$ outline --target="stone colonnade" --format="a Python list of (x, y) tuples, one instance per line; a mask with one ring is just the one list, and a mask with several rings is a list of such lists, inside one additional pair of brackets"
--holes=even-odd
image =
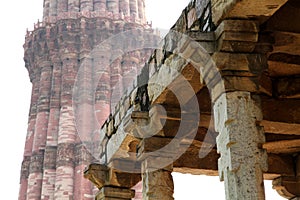
[[(215, 1), (205, 1), (195, 0), (190, 3), (172, 29), (191, 36), (201, 35), (195, 39), (207, 52), (211, 56), (206, 63), (200, 63), (204, 56), (199, 48), (184, 41), (179, 37), (165, 39), (165, 47), (168, 51), (157, 51), (150, 59), (155, 58), (153, 63), (149, 62), (145, 69), (148, 85), (138, 88), (137, 93), (144, 91), (139, 96), (132, 92), (128, 97), (142, 101), (140, 107), (129, 106), (125, 109), (127, 114), (114, 113), (118, 120), (108, 120), (103, 129), (110, 126), (113, 131), (104, 132), (105, 144), (100, 154), (107, 156), (105, 162), (110, 168), (106, 171), (113, 171), (116, 158), (112, 156), (119, 153), (112, 145), (114, 141), (122, 148), (137, 154), (134, 156), (125, 154), (125, 159), (130, 156), (135, 157), (133, 166), (138, 167), (143, 186), (143, 199), (150, 200), (173, 199), (174, 186), (171, 174), (174, 169), (174, 164), (172, 154), (180, 149), (180, 140), (178, 145), (159, 154), (148, 154), (159, 149), (177, 139), (167, 129), (172, 127), (165, 127), (159, 132), (150, 127), (151, 121), (160, 120), (154, 119), (158, 115), (150, 115), (151, 109), (147, 111), (147, 106), (153, 104), (178, 108), (175, 102), (168, 99), (173, 97), (167, 89), (152, 85), (163, 76), (174, 89), (179, 82), (174, 71), (170, 70), (170, 66), (176, 68), (191, 84), (196, 93), (204, 87), (209, 89), (215, 130), (219, 133), (216, 142), (219, 155), (218, 166), (219, 177), (225, 184), (226, 199), (231, 200), (247, 199), (252, 200), (265, 200), (263, 176), (268, 169), (267, 149), (263, 147), (266, 142), (265, 132), (262, 123), (263, 119), (262, 96), (273, 96), (272, 83), (267, 81), (264, 73), (268, 68), (268, 55), (272, 50), (272, 44), (268, 41), (269, 33), (263, 29), (262, 23), (275, 13), (286, 1), (276, 1), (276, 6), (271, 6), (265, 1), (253, 1), (243, 0), (238, 3), (228, 0), (219, 3)], [(274, 181), (274, 185), (281, 194), (291, 199), (299, 199), (299, 155), (295, 160), (294, 169), (295, 175), (283, 175)], [(107, 179), (108, 175), (99, 176), (104, 170), (91, 170), (92, 164), (86, 172), (86, 177), (96, 184), (100, 190), (97, 199), (131, 199), (130, 194), (125, 197), (115, 195), (113, 191), (105, 190), (109, 186), (120, 187), (113, 179)], [(126, 124), (125, 131), (131, 136), (122, 136), (123, 141), (116, 136), (122, 120)], [(148, 136), (133, 140), (137, 148), (131, 148), (126, 140), (135, 136)], [(194, 71), (187, 66), (192, 65), (199, 70), (200, 74), (195, 80), (192, 75)], [(199, 34), (205, 32), (213, 33), (213, 40), (208, 41), (209, 34)], [(134, 175), (126, 172), (123, 178), (128, 180)], [(127, 123), (131, 120), (136, 128), (131, 128)], [(167, 160), (168, 164), (161, 167), (160, 163)], [(186, 61), (179, 62), (181, 56), (185, 57)], [(128, 190), (132, 187), (128, 185), (121, 188)], [(142, 128), (145, 124), (149, 125), (147, 130)], [(253, 9), (259, 4), (262, 9)], [(106, 165), (95, 165), (104, 169)], [(211, 2), (212, 7), (213, 17), (210, 8)], [(211, 70), (214, 66), (218, 70)], [(187, 102), (190, 96), (186, 96)], [(123, 98), (125, 103), (127, 98)]]
[[(254, 52), (255, 47), (258, 40), (259, 30), (257, 22), (252, 20), (224, 20), (215, 31), (216, 38), (215, 39), (216, 48), (211, 59), (219, 70), (217, 72), (222, 74), (222, 80), (214, 80), (215, 74), (210, 68), (212, 66), (210, 61), (201, 72), (201, 76), (206, 77), (213, 77), (204, 79), (211, 93), (214, 114), (215, 128), (219, 133), (217, 140), (217, 149), (221, 156), (218, 163), (220, 179), (225, 183), (226, 199), (231, 200), (249, 199), (253, 200), (255, 199), (260, 200), (265, 198), (264, 191), (263, 176), (263, 172), (267, 171), (267, 156), (266, 151), (261, 148), (265, 140), (263, 128), (258, 124), (262, 119), (262, 115), (259, 102), (259, 98), (256, 94), (259, 90), (254, 84), (259, 79), (260, 71), (265, 68), (257, 66), (266, 66), (265, 54), (258, 51)], [(174, 199), (173, 195), (174, 187), (171, 173), (173, 172), (172, 155), (169, 159), (166, 155), (169, 156), (179, 148), (176, 145), (167, 152), (157, 155), (147, 154), (157, 150), (168, 144), (172, 138), (166, 138), (163, 132), (159, 132), (159, 134), (149, 138), (145, 138), (140, 141), (137, 150), (137, 161), (140, 166), (143, 188), (143, 199), (148, 200)], [(112, 184), (107, 182), (99, 187), (100, 191), (98, 195), (97, 199), (110, 199), (115, 191), (105, 189)], [(86, 171), (86, 177), (96, 184), (99, 180), (97, 178), (93, 179), (88, 175), (92, 171), (90, 169)], [(161, 167), (157, 165), (161, 160), (169, 160), (169, 165)], [(226, 75), (227, 70), (235, 71), (235, 75)], [(229, 57), (233, 59), (225, 63), (221, 63), (223, 59)], [(245, 71), (252, 75), (251, 79), (243, 74)], [(240, 56), (244, 58), (243, 63), (237, 60)], [(140, 120), (144, 120), (143, 113), (142, 111)], [(124, 199), (120, 197), (113, 197), (117, 199)], [(186, 53), (195, 56), (192, 52)], [(190, 49), (187, 51), (195, 51), (195, 49)], [(127, 195), (125, 199), (130, 199)], [(236, 45), (239, 41), (240, 45)]]

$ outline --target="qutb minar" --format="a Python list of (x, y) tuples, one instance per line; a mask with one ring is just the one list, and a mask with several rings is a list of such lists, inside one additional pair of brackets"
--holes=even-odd
[[(81, 200), (95, 198), (92, 184), (82, 176), (85, 168), (92, 160), (92, 156), (82, 143), (82, 138), (78, 137), (72, 105), (72, 93), (78, 70), (81, 64), (89, 59), (89, 54), (97, 45), (111, 36), (127, 30), (138, 29), (151, 31), (145, 17), (145, 0), (43, 0), (43, 21), (36, 24), (33, 31), (27, 31), (24, 47), (25, 52), (24, 59), (32, 84), (32, 92), (27, 134), (21, 172), (19, 200), (33, 200), (68, 199)], [(98, 71), (101, 76), (94, 97), (95, 111), (98, 121), (96, 125), (91, 122), (91, 126), (100, 126), (108, 116), (112, 108), (111, 102), (117, 102), (120, 95), (129, 83), (126, 83), (127, 79), (121, 80), (124, 74), (133, 72), (132, 77), (137, 75), (140, 63), (144, 63), (147, 57), (146, 52), (128, 53), (121, 58), (114, 60), (110, 67)], [(86, 64), (86, 70), (92, 71), (93, 63)], [(112, 96), (112, 89), (118, 86), (118, 92)], [(83, 82), (87, 85), (92, 84), (87, 77)]]

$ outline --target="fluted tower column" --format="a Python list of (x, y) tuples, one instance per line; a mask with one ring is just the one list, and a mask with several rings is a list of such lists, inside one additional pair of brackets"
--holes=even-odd
[(39, 65), (40, 69), (39, 94), (37, 105), (37, 114), (35, 126), (35, 133), (33, 141), (32, 156), (31, 156), (29, 176), (27, 193), (28, 199), (40, 199), (39, 192), (40, 194), (42, 189), (43, 171), (43, 167), (44, 155), (46, 144), (47, 131), (47, 127), (45, 127), (45, 124), (48, 124), (49, 114), (49, 100), (51, 83), (52, 73), (52, 69), (49, 62), (43, 62)]
[(30, 163), (30, 162), (32, 154), (32, 149), (35, 130), (37, 106), (39, 87), (39, 76), (33, 74), (30, 79), (31, 79), (32, 85), (31, 102), (30, 107), (28, 124), (26, 140), (25, 142), (24, 157), (22, 164), (20, 182), (20, 186), (19, 199), (22, 200), (26, 200), (27, 196), (28, 182)]
[[(142, 29), (151, 32), (150, 27), (146, 24), (144, 11), (144, 0), (44, 0), (43, 22), (35, 24), (34, 31), (27, 31), (24, 47), (25, 52), (24, 58), (32, 84), (32, 93), (28, 124), (28, 128), (21, 171), (19, 200), (46, 200), (63, 199), (84, 200), (93, 199), (93, 193), (94, 189), (91, 183), (83, 177), (83, 172), (86, 166), (94, 159), (92, 152), (98, 147), (94, 145), (100, 137), (98, 130), (109, 115), (111, 109), (118, 101), (126, 87), (132, 85), (130, 81), (134, 77), (147, 56), (147, 53), (131, 52), (112, 61), (111, 51), (123, 51), (114, 48), (114, 44), (108, 44), (100, 47), (102, 57), (95, 57), (90, 53), (100, 44), (115, 34), (131, 29)], [(80, 88), (78, 95), (84, 106), (79, 108), (79, 112), (75, 109), (73, 91), (76, 80), (79, 80)], [(84, 76), (77, 76), (80, 70), (84, 70)]]

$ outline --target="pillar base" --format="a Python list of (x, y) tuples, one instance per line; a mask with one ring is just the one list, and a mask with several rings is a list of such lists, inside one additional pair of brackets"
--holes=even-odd
[(135, 191), (127, 188), (113, 187), (107, 186), (103, 186), (97, 194), (95, 200), (131, 200), (135, 195)]

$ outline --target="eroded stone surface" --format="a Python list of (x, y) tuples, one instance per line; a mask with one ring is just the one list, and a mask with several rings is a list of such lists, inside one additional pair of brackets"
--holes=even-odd
[(218, 162), (220, 179), (225, 181), (226, 199), (264, 199), (263, 172), (267, 170), (267, 159), (265, 150), (259, 148), (260, 144), (265, 143), (264, 133), (261, 127), (257, 127), (256, 122), (261, 120), (262, 116), (259, 108), (251, 98), (250, 93), (246, 92), (233, 92), (223, 94), (217, 101), (214, 107), (215, 119), (215, 127), (219, 134), (217, 138), (217, 146), (221, 156)]

